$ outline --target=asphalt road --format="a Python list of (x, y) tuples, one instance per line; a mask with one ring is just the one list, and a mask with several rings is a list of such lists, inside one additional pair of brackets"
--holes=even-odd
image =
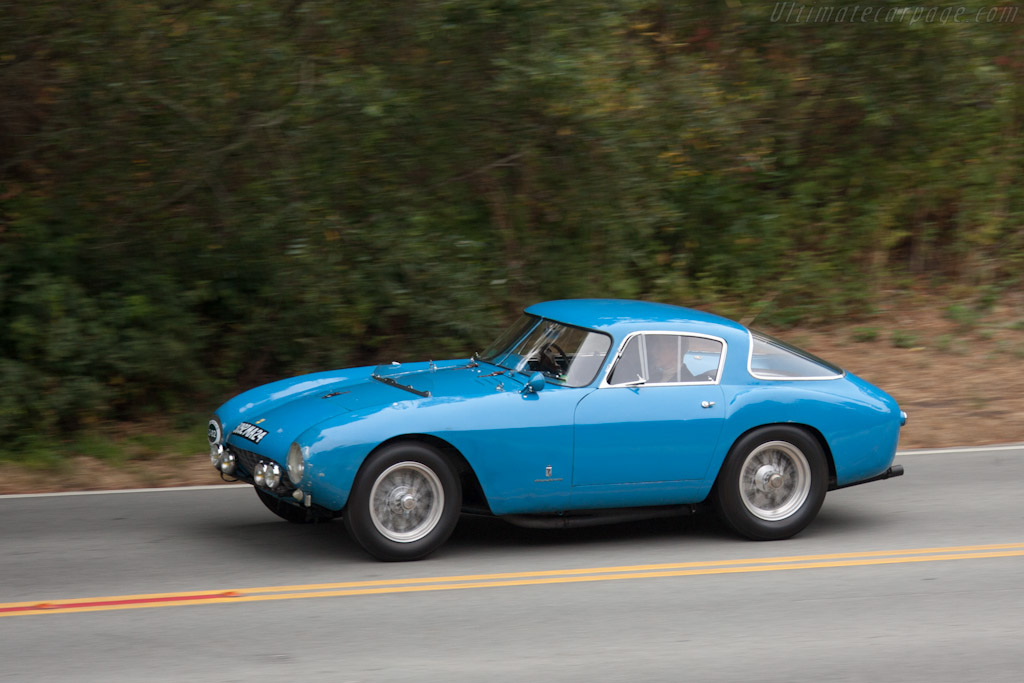
[(491, 519), (464, 517), (450, 542), (429, 560), (388, 565), (371, 560), (349, 541), (340, 522), (300, 528), (278, 520), (263, 508), (249, 487), (62, 496), (0, 497), (0, 681), (747, 681), (1019, 681), (1024, 665), (1024, 445), (996, 450), (902, 453), (906, 477), (830, 493), (816, 523), (794, 540), (770, 543), (740, 541), (709, 516), (566, 531), (522, 530)]

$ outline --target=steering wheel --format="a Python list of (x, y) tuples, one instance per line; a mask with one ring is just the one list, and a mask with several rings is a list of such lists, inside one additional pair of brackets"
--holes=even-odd
[(544, 347), (541, 351), (539, 357), (539, 365), (542, 370), (546, 370), (555, 374), (561, 374), (568, 370), (569, 364), (569, 360), (567, 354), (557, 344), (552, 342)]

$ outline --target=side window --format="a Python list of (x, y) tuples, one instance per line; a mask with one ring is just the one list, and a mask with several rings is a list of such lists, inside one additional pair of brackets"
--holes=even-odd
[(720, 366), (723, 348), (723, 344), (716, 340), (697, 337), (690, 337), (687, 351), (684, 357), (684, 363), (686, 371), (697, 379), (695, 381), (707, 381), (712, 382), (716, 381)]
[(693, 377), (686, 369), (683, 361), (688, 349), (689, 338), (678, 335), (656, 334), (644, 335), (646, 346), (647, 365), (649, 374), (646, 378), (648, 383), (673, 383), (693, 381)]
[(608, 380), (608, 384), (622, 384), (635, 381), (643, 376), (640, 352), (640, 344), (641, 336), (637, 335), (630, 339), (617, 362)]
[(723, 352), (723, 343), (717, 340), (678, 334), (646, 333), (631, 338), (607, 381), (611, 385), (631, 383), (643, 377), (646, 384), (669, 384), (713, 382), (717, 381)]
[(648, 383), (681, 383), (716, 382), (724, 345), (719, 341), (696, 336), (660, 334), (644, 335), (646, 343), (646, 354), (648, 375), (647, 379)]

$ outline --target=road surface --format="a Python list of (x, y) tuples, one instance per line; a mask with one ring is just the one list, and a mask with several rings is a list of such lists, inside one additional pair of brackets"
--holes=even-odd
[(524, 530), (490, 518), (464, 517), (448, 545), (422, 562), (390, 564), (370, 560), (348, 538), (340, 521), (302, 528), (279, 520), (264, 509), (249, 486), (0, 498), (0, 681), (693, 681), (1019, 681), (1024, 663), (1024, 446), (900, 454), (907, 476), (830, 493), (815, 524), (792, 540), (768, 543), (749, 542), (732, 535), (710, 515), (577, 530)]

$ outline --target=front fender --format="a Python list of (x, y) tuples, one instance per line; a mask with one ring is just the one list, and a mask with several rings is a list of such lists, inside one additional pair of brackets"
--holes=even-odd
[(335, 511), (344, 507), (363, 461), (381, 444), (406, 435), (428, 435), (452, 445), (472, 468), (491, 508), (496, 514), (564, 509), (570, 492), (572, 460), (572, 416), (577, 401), (591, 389), (550, 387), (536, 394), (523, 394), (517, 391), (496, 392), (470, 400), (452, 397), (415, 398), (339, 415), (303, 433), (298, 440), (301, 446), (308, 447), (307, 466), (302, 486), (311, 492), (316, 503)]

